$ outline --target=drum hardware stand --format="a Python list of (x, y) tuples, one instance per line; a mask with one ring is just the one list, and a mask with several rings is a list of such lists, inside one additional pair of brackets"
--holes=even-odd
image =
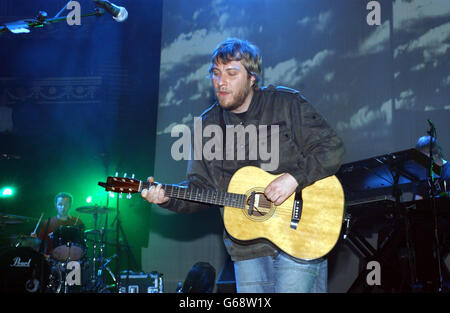
[[(92, 248), (93, 250), (93, 259), (91, 271), (90, 276), (90, 281), (93, 291), (98, 292), (101, 287), (99, 277), (101, 274), (103, 268), (111, 261), (114, 256), (110, 259), (104, 264), (102, 264), (104, 261), (104, 247), (106, 246), (105, 241), (105, 235), (108, 228), (103, 227), (99, 227), (98, 222), (98, 211), (95, 211), (93, 215), (94, 215), (94, 236)], [(105, 221), (105, 225), (107, 225), (108, 217), (108, 212), (104, 212), (106, 213)], [(107, 208), (109, 204), (109, 199), (107, 199)], [(100, 239), (98, 233), (98, 232), (100, 232)], [(97, 266), (97, 262), (99, 262), (98, 268)]]
[[(131, 250), (120, 220), (119, 200), (122, 196), (121, 192), (117, 198), (116, 216), (112, 224), (116, 223), (116, 252), (117, 256), (115, 276), (118, 282), (115, 287), (118, 294), (119, 290), (120, 280), (121, 279), (120, 275), (121, 247), (119, 239), (121, 233), (122, 238), (125, 242), (125, 246), (127, 249), (127, 265), (130, 270), (130, 253), (133, 258), (136, 265), (137, 263), (136, 258)], [(130, 271), (128, 269), (127, 274), (127, 280)]]
[(63, 265), (64, 273), (63, 285), (64, 287), (64, 293), (68, 293), (67, 280), (67, 274), (66, 269), (67, 271), (67, 265), (70, 261), (70, 256), (71, 242), (69, 242), (65, 245), (68, 247), (69, 247), (69, 252), (68, 256), (62, 265)]
[[(97, 284), (96, 265), (97, 259), (97, 249), (98, 239), (96, 231), (94, 236), (93, 251), (93, 263), (91, 281), (95, 287), (93, 288), (96, 288)], [(94, 230), (97, 230), (97, 224), (98, 214), (97, 210), (94, 214)]]
[[(71, 261), (71, 256), (72, 242), (70, 241), (66, 243), (66, 247), (68, 247), (68, 255), (65, 261), (60, 264), (62, 267), (64, 275), (63, 283), (64, 289), (64, 293), (68, 293), (67, 276), (67, 266)], [(81, 273), (80, 274), (81, 276)]]
[[(93, 236), (92, 245), (88, 247), (92, 249), (92, 262), (89, 268), (89, 277), (88, 275), (89, 285), (86, 290), (93, 292), (102, 292), (105, 288), (102, 273), (106, 270), (111, 275), (114, 283), (116, 279), (107, 265), (113, 259), (117, 257), (117, 253), (109, 259), (105, 259), (106, 249), (107, 248), (108, 218), (109, 196), (107, 196), (106, 203), (106, 210), (102, 212), (102, 208), (96, 205), (93, 207), (89, 207), (87, 212), (94, 215), (94, 227), (90, 233)], [(98, 219), (99, 215), (104, 213), (106, 214), (103, 226)], [(76, 209), (80, 210), (81, 208)]]
[[(115, 254), (105, 262), (104, 255), (106, 255), (108, 250), (107, 248), (108, 214), (108, 210), (104, 213), (106, 214), (105, 218), (104, 225), (100, 231), (100, 243), (98, 240), (98, 236), (96, 231), (95, 233), (93, 249), (94, 259), (92, 271), (91, 276), (91, 283), (93, 284), (93, 288), (95, 292), (102, 292), (105, 288), (104, 283), (101, 279), (102, 273), (105, 269), (110, 273), (115, 284), (117, 285), (116, 278), (110, 269), (107, 265), (115, 258), (118, 256)], [(108, 154), (102, 152), (101, 157), (106, 173), (108, 173), (109, 163), (110, 165)], [(109, 202), (110, 198), (108, 193), (106, 196), (106, 208), (109, 208)], [(95, 220), (95, 229), (97, 232), (97, 216), (98, 212), (95, 212), (94, 218)], [(99, 243), (100, 255), (98, 260), (97, 257), (97, 245)], [(97, 270), (96, 265), (97, 260), (101, 261)], [(118, 209), (118, 202), (117, 204), (117, 211)]]
[[(106, 239), (104, 238), (107, 233), (108, 227), (108, 211), (106, 211), (105, 221), (103, 228), (100, 232), (100, 261), (99, 268), (96, 270), (94, 266), (93, 274), (95, 277), (94, 283), (94, 287), (96, 292), (103, 291), (106, 286), (102, 286), (105, 282), (101, 280), (102, 272), (106, 269), (111, 275), (115, 285), (116, 279), (111, 270), (107, 265), (115, 258), (118, 256), (115, 254), (110, 258), (105, 261), (104, 256), (107, 252), (107, 244), (105, 244)], [(109, 207), (109, 196), (107, 195), (106, 203), (106, 207)], [(100, 277), (100, 283), (98, 280)], [(97, 239), (97, 234), (96, 237)]]
[[(104, 259), (103, 247), (105, 246), (103, 238), (103, 232), (102, 232), (100, 237), (100, 241), (97, 240), (97, 235), (95, 236), (96, 238), (93, 248), (94, 250), (94, 255), (92, 271), (91, 276), (91, 282), (95, 291), (97, 292), (102, 288), (101, 283), (104, 283), (98, 278), (101, 278), (101, 274), (104, 269), (105, 269), (107, 265), (112, 259), (116, 257), (116, 255), (113, 256), (109, 259)], [(98, 259), (97, 257), (97, 253), (96, 252), (98, 248), (100, 251)], [(96, 262), (99, 262), (98, 267), (97, 266)], [(112, 278), (115, 279), (115, 277)]]
[[(104, 254), (105, 256), (107, 252), (107, 245), (103, 243), (105, 243), (105, 235), (107, 231), (108, 219), (108, 210), (106, 213), (105, 220), (103, 228), (103, 230), (100, 234), (100, 243), (101, 241), (100, 250), (100, 257), (103, 263)], [(106, 207), (110, 206), (109, 205), (109, 197), (107, 197), (107, 203)], [(105, 252), (104, 250), (105, 247)], [(109, 261), (108, 262), (109, 264)]]
[[(50, 224), (51, 218), (50, 216), (47, 220), (46, 226), (43, 238), (40, 245), (39, 249), (39, 253), (42, 255), (44, 255), (44, 244), (48, 236), (48, 229)], [(39, 292), (42, 293), (43, 293), (43, 288), (42, 283), (44, 280), (44, 259), (41, 260), (40, 280)]]
[[(100, 277), (102, 276), (102, 272), (105, 270), (109, 272), (112, 278), (114, 283), (113, 286), (115, 287), (117, 284), (117, 280), (115, 276), (113, 274), (111, 270), (107, 265), (112, 261), (112, 259), (116, 258), (117, 256), (115, 253), (111, 258), (107, 259), (106, 262), (99, 267), (96, 277)], [(106, 288), (110, 287), (106, 285), (101, 285), (105, 283), (104, 281), (101, 281), (101, 284), (97, 282), (95, 288), (95, 289), (98, 293), (99, 291), (101, 292), (105, 290), (105, 288)]]
[[(118, 255), (114, 255), (103, 264), (104, 260), (104, 255), (106, 255), (107, 251), (107, 244), (105, 244), (105, 240), (107, 242), (107, 238), (105, 239), (105, 234), (107, 234), (108, 226), (108, 211), (106, 211), (105, 221), (104, 224), (103, 229), (100, 234), (100, 256), (101, 264), (96, 273), (94, 267), (95, 278), (96, 276), (95, 283), (95, 289), (98, 293), (100, 287), (104, 288), (102, 287), (104, 286), (99, 286), (98, 281), (98, 277), (101, 277), (103, 269), (107, 269), (108, 270), (113, 278), (113, 279), (115, 283), (116, 279), (109, 268), (110, 267), (106, 267), (111, 260), (117, 256)], [(107, 195), (106, 203), (106, 207), (109, 207), (109, 196)], [(102, 280), (102, 284), (104, 283)], [(105, 247), (105, 252), (104, 250)]]

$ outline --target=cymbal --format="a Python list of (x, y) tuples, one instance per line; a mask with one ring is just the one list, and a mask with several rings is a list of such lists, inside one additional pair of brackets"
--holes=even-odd
[(18, 235), (14, 234), (16, 235), (2, 236), (0, 239), (0, 241), (4, 244), (13, 246), (14, 245), (18, 242), (19, 238), (22, 235)]
[(18, 243), (19, 241), (21, 246), (32, 247), (37, 246), (41, 244), (41, 239), (25, 235), (22, 235), (18, 237)]
[(1, 238), (1, 242), (2, 241), (12, 246), (14, 246), (19, 247), (17, 246), (34, 247), (40, 245), (41, 241), (41, 239), (27, 235), (19, 234), (15, 234), (13, 235), (12, 235)]
[(104, 207), (96, 205), (94, 206), (85, 206), (77, 208), (76, 209), (77, 212), (88, 214), (102, 214), (114, 211), (110, 208)]
[(101, 235), (103, 233), (110, 233), (114, 231), (110, 229), (99, 230), (93, 229), (88, 229), (83, 232), (87, 235)]
[(10, 214), (6, 214), (0, 213), (0, 224), (18, 224), (26, 222), (31, 220), (35, 220), (36, 219), (32, 218), (24, 216), (14, 215)]
[[(135, 247), (131, 245), (127, 245), (123, 240), (120, 240), (119, 243), (119, 247), (122, 248), (128, 248), (128, 247), (132, 248)], [(117, 247), (117, 243), (115, 242), (104, 242), (105, 245), (110, 246)], [(96, 242), (96, 240), (87, 238), (86, 241), (90, 243), (92, 242)]]

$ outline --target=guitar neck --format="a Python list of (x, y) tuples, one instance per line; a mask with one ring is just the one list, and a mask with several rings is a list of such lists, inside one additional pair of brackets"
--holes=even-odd
[[(238, 208), (245, 209), (245, 204), (246, 196), (242, 194), (237, 194), (212, 190), (196, 188), (189, 188), (182, 186), (171, 184), (161, 184), (166, 196), (173, 198), (204, 203), (209, 204), (221, 206), (226, 206)], [(148, 189), (150, 185), (154, 186), (158, 185), (155, 183), (141, 182), (140, 192), (144, 189)]]

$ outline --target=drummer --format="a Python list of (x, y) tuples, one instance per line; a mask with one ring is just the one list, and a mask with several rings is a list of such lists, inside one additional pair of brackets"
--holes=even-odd
[(45, 254), (49, 254), (51, 242), (50, 237), (54, 230), (61, 226), (79, 226), (83, 231), (85, 227), (82, 221), (78, 218), (73, 217), (68, 214), (73, 202), (73, 198), (72, 195), (66, 192), (59, 192), (55, 197), (55, 205), (57, 212), (56, 216), (54, 216), (49, 219), (45, 220), (40, 229), (39, 236), (37, 236), (34, 232), (30, 235), (33, 237), (37, 237), (42, 240), (45, 238), (46, 246)]

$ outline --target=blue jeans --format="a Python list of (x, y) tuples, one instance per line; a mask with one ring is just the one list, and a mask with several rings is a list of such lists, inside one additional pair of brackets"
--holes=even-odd
[(316, 263), (301, 263), (297, 262), (281, 251), (274, 256), (268, 256), (234, 262), (237, 293), (327, 293), (327, 259)]

